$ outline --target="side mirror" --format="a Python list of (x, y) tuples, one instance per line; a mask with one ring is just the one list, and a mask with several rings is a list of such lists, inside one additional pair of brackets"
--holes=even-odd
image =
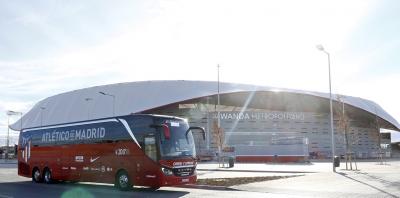
[(196, 130), (200, 130), (201, 131), (203, 136), (203, 140), (205, 140), (205, 129), (202, 127), (190, 127), (186, 132), (185, 136), (186, 134), (186, 139), (189, 132), (190, 131), (196, 129)]

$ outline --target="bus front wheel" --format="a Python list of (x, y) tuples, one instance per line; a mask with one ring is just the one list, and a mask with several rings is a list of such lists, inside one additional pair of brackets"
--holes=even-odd
[(129, 179), (129, 175), (128, 174), (125, 170), (122, 170), (118, 172), (115, 179), (115, 183), (116, 187), (122, 191), (126, 191), (130, 189), (131, 189), (132, 185)]

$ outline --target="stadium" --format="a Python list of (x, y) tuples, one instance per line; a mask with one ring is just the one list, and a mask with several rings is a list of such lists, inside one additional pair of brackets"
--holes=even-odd
[[(285, 89), (253, 85), (204, 81), (145, 81), (114, 84), (87, 88), (64, 93), (49, 97), (39, 102), (18, 121), (10, 126), (14, 130), (65, 123), (139, 113), (171, 115), (186, 118), (191, 125), (202, 126), (207, 131), (205, 140), (199, 136), (194, 135), (198, 156), (214, 158), (218, 150), (219, 145), (223, 148), (235, 148), (230, 150), (236, 157), (237, 161), (250, 162), (255, 162), (276, 160), (283, 161), (297, 161), (312, 158), (324, 159), (332, 157), (329, 102), (329, 93), (323, 93), (299, 90)], [(375, 158), (383, 153), (390, 157), (390, 147), (383, 149), (381, 145), (390, 145), (390, 135), (380, 133), (380, 129), (386, 129), (400, 131), (400, 125), (396, 120), (377, 104), (371, 101), (357, 97), (341, 95), (333, 95), (333, 109), (335, 148), (335, 155), (343, 155), (350, 152), (357, 158)], [(221, 127), (218, 131), (218, 122)]]

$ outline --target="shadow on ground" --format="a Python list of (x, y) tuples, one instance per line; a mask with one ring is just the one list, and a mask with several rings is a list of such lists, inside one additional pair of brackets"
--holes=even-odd
[[(372, 188), (380, 192), (392, 197), (396, 197), (397, 198), (398, 196), (379, 188), (375, 186), (359, 180), (352, 177), (345, 173), (339, 172), (336, 173), (338, 174), (349, 179)], [(364, 173), (356, 172), (356, 174), (368, 175), (368, 173)], [(371, 178), (376, 181), (378, 181), (380, 180), (375, 177)], [(394, 182), (384, 181), (387, 183), (392, 183)], [(397, 182), (396, 182), (394, 183), (399, 183)]]
[(34, 183), (30, 181), (25, 181), (21, 182), (16, 182), (2, 183), (0, 186), (0, 197), (12, 197), (16, 198), (23, 197), (53, 197), (72, 198), (79, 197), (85, 198), (98, 197), (144, 197), (181, 197), (187, 195), (189, 192), (182, 190), (170, 190), (161, 188), (161, 189), (156, 190), (148, 188), (135, 188), (131, 190), (127, 191), (120, 191), (111, 185), (102, 185), (104, 184), (96, 185), (92, 184), (72, 183), (63, 182), (59, 183), (52, 184)]

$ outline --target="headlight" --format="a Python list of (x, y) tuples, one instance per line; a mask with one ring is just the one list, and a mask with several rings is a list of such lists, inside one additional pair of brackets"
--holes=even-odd
[(173, 175), (173, 171), (170, 169), (162, 167), (161, 170), (164, 174), (165, 175), (169, 176)]

